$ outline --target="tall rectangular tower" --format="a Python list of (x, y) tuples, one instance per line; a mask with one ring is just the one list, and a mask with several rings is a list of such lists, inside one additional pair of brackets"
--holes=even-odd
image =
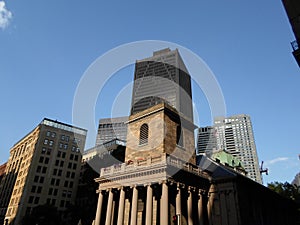
[(216, 129), (212, 126), (209, 126), (205, 127), (201, 127), (198, 129), (197, 148), (197, 154), (205, 153), (209, 155), (213, 150), (217, 150), (216, 135)]
[(135, 114), (162, 102), (166, 102), (173, 107), (179, 112), (184, 115), (192, 121), (193, 121), (192, 99), (191, 82), (191, 78), (177, 49), (171, 51), (169, 48), (154, 52), (152, 57), (136, 61), (135, 67), (134, 80), (133, 95), (132, 93), (131, 115)]
[(261, 174), (260, 174), (258, 158), (256, 148), (252, 126), (250, 116), (243, 114), (239, 114), (241, 115), (237, 115), (225, 118), (223, 117), (215, 118), (214, 125), (217, 131), (216, 139), (217, 143), (217, 148), (222, 149), (230, 153), (234, 156), (238, 158), (243, 164), (246, 171), (248, 177), (258, 182), (258, 183), (262, 183)]
[(81, 152), (84, 148), (87, 131), (84, 129), (76, 127), (63, 123), (45, 118), (37, 127), (14, 145), (10, 151), (10, 157), (7, 163), (5, 174), (0, 185), (0, 207), (2, 220), (5, 215), (5, 220), (9, 225), (13, 220), (15, 225), (20, 223), (26, 214), (30, 214), (33, 208), (39, 205), (49, 204), (55, 207), (60, 211), (65, 210), (70, 204), (74, 204), (80, 170), (81, 160)]

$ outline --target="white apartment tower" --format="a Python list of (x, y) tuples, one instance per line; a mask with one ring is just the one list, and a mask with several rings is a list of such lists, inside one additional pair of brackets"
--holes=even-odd
[(226, 117), (219, 117), (215, 118), (214, 122), (214, 126), (216, 129), (216, 140), (218, 149), (223, 149), (239, 159), (242, 162), (245, 169), (248, 177), (254, 180), (259, 183), (262, 183), (262, 180), (259, 167), (259, 163), (256, 148), (254, 136), (250, 116), (243, 114), (239, 114), (241, 115), (237, 115), (225, 118)]

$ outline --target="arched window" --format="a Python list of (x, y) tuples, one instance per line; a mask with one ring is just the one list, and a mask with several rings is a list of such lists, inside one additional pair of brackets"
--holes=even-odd
[(182, 147), (183, 147), (183, 134), (181, 126), (177, 126), (176, 133), (176, 144)]
[(143, 124), (140, 128), (140, 136), (139, 143), (140, 145), (147, 144), (148, 142), (148, 130), (149, 128), (147, 124)]

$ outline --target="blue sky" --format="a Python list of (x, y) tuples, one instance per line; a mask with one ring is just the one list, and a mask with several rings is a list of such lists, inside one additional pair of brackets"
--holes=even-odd
[[(0, 93), (1, 99), (0, 164), (8, 160), (10, 147), (37, 125), (45, 117), (72, 124), (72, 104), (77, 85), (89, 65), (100, 56), (111, 49), (126, 43), (143, 40), (162, 40), (176, 43), (189, 49), (201, 57), (214, 73), (222, 89), (226, 103), (227, 115), (244, 113), (251, 116), (259, 159), (264, 160), (271, 173), (264, 177), (264, 182), (279, 181), (291, 181), (300, 168), (298, 157), (300, 150), (299, 128), (300, 124), (300, 89), (300, 72), (292, 55), (290, 43), (294, 38), (281, 1), (261, 1), (257, 0), (247, 1), (236, 0), (220, 1), (189, 1), (185, 4), (181, 1), (98, 1), (92, 0), (87, 2), (77, 1), (64, 1), (13, 0), (5, 2), (4, 8), (12, 14), (6, 14), (9, 23), (0, 22)], [(101, 117), (110, 116), (106, 106), (111, 104), (109, 96), (113, 96), (118, 92), (118, 88), (132, 80), (133, 76), (133, 67), (129, 66), (115, 75), (100, 95), (95, 110), (95, 122)], [(212, 121), (207, 101), (199, 89), (194, 88), (194, 100), (198, 109), (201, 126), (210, 125)], [(0, 16), (3, 9), (3, 1), (0, 1)], [(116, 86), (112, 85), (114, 80), (119, 82)], [(91, 147), (91, 141), (86, 147)]]

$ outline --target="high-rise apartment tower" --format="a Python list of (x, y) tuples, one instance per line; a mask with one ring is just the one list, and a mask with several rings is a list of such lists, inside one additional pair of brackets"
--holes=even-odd
[(217, 131), (216, 135), (217, 147), (218, 149), (222, 149), (230, 153), (237, 158), (242, 162), (245, 169), (248, 177), (258, 182), (258, 183), (262, 183), (262, 180), (259, 168), (259, 163), (256, 148), (254, 136), (250, 116), (243, 114), (241, 114), (225, 118), (223, 117), (215, 118), (214, 122), (214, 126)]

